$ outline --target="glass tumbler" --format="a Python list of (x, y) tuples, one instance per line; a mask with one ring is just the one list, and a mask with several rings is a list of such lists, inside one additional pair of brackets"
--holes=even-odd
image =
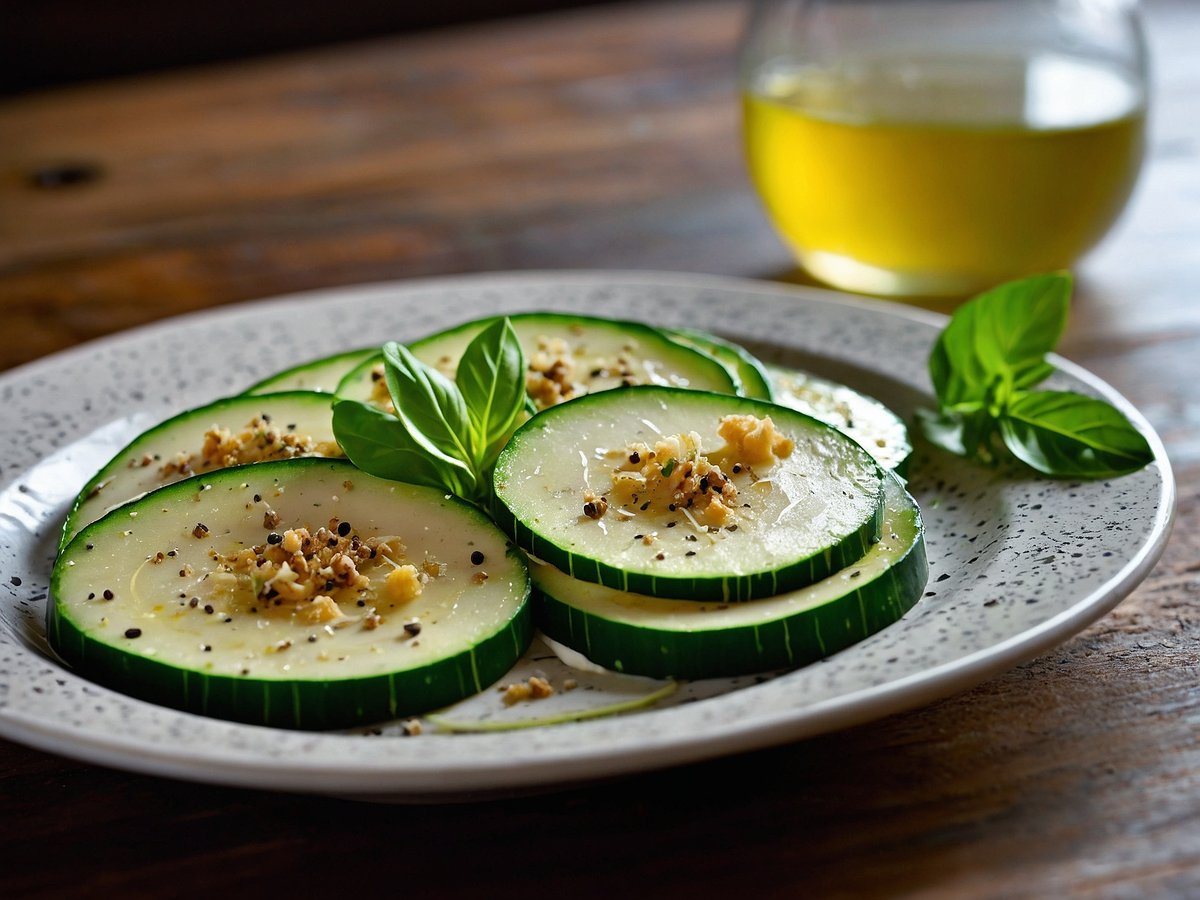
[(1021, 275), (1069, 267), (1110, 229), (1132, 192), (1142, 158), (1147, 102), (1146, 49), (1137, 6), (1132, 0), (761, 0), (755, 4), (742, 44), (739, 63), (747, 163), (768, 215), (803, 267), (816, 279), (846, 290), (893, 296), (964, 296)]

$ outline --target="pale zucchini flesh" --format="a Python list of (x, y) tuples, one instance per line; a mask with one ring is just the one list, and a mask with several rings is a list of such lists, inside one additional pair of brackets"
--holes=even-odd
[(617, 671), (656, 678), (696, 679), (739, 675), (801, 666), (841, 650), (895, 622), (919, 600), (927, 580), (927, 566), (919, 508), (894, 477), (889, 478), (882, 539), (851, 565), (813, 585), (776, 596), (737, 604), (705, 603), (655, 598), (581, 582), (546, 564), (531, 565), (538, 625), (546, 635), (573, 648), (593, 662)]
[[(649, 595), (726, 602), (773, 595), (820, 579), (859, 558), (878, 536), (883, 508), (883, 473), (869, 453), (834, 429), (798, 412), (757, 400), (669, 388), (633, 387), (594, 395), (543, 411), (520, 428), (502, 452), (495, 470), (495, 518), (524, 550), (582, 580)], [(632, 441), (653, 445), (662, 436), (695, 431), (709, 452), (725, 444), (716, 431), (725, 415), (769, 417), (780, 432), (795, 442), (795, 449), (769, 469), (730, 475), (739, 491), (733, 518), (721, 528), (704, 524), (684, 510), (612, 508), (597, 520), (584, 514), (587, 496), (605, 496), (611, 487), (614, 463)]]
[(342, 379), (352, 370), (369, 358), (378, 356), (379, 347), (370, 347), (343, 352), (298, 364), (273, 374), (250, 386), (242, 393), (249, 394), (263, 394), (297, 390), (313, 391), (323, 393), (333, 393)]
[[(643, 324), (561, 313), (522, 313), (508, 316), (533, 370), (537, 353), (560, 342), (568, 349), (563, 358), (571, 373), (561, 378), (568, 384), (567, 398), (633, 384), (653, 384), (736, 394), (736, 380), (721, 363), (704, 353), (674, 342), (661, 332)], [(470, 341), (495, 319), (491, 318), (468, 323), (408, 344), (409, 348), (418, 359), (453, 379), (457, 364)], [(380, 397), (378, 372), (381, 356), (360, 365), (343, 380), (336, 391), (340, 398), (369, 402)], [(532, 398), (537, 407), (548, 405), (536, 391)], [(552, 364), (559, 354), (546, 353)]]
[(790, 407), (819, 419), (839, 429), (862, 445), (885, 467), (902, 475), (906, 473), (913, 448), (907, 426), (899, 416), (883, 403), (844, 385), (798, 370), (769, 365), (766, 370), (771, 380), (775, 402)]
[[(83, 527), (115, 507), (156, 488), (218, 467), (219, 453), (205, 462), (201, 454), (209, 430), (224, 429), (235, 437), (245, 432), (254, 419), (264, 420), (266, 431), (275, 431), (281, 436), (262, 451), (265, 457), (286, 450), (285, 441), (296, 440), (295, 447), (312, 446), (312, 451), (297, 455), (341, 455), (333, 436), (330, 396), (304, 390), (260, 396), (229, 397), (179, 414), (143, 432), (112, 458), (82, 489), (64, 523), (60, 549)], [(187, 468), (178, 464), (179, 456), (194, 457)], [(247, 450), (253, 453), (253, 443), (267, 432), (253, 435)]]
[[(53, 572), (47, 631), (53, 649), (86, 677), (143, 699), (202, 714), (280, 727), (337, 728), (407, 716), (449, 704), (484, 689), (511, 668), (531, 640), (527, 570), (504, 536), (478, 509), (436, 490), (375, 479), (343, 461), (309, 458), (234, 468), (172, 484), (113, 512), (84, 529), (59, 557)], [(274, 603), (253, 575), (222, 572), (220, 563), (246, 549), (268, 547), (289, 528), (306, 527), (313, 533), (333, 520), (346, 524), (348, 539), (390, 538), (403, 544), (403, 554), (391, 563), (377, 556), (359, 564), (370, 585), (360, 590), (322, 586), (341, 608), (334, 618), (309, 599)], [(432, 574), (417, 593), (393, 593), (386, 579), (401, 564)]]

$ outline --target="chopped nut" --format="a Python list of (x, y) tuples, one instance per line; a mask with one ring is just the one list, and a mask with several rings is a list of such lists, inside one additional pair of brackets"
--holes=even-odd
[(405, 603), (414, 599), (422, 593), (424, 585), (421, 576), (416, 567), (410, 564), (405, 564), (394, 569), (385, 580), (386, 591), (389, 597), (399, 603)]
[(640, 512), (652, 510), (676, 512), (681, 509), (691, 509), (698, 518), (724, 522), (728, 517), (728, 505), (737, 495), (737, 489), (715, 461), (702, 453), (697, 432), (662, 437), (653, 448), (643, 443), (632, 444), (613, 454), (623, 461), (613, 472), (611, 497), (626, 511), (634, 507)]
[[(427, 560), (422, 572), (412, 565), (397, 565), (394, 558), (403, 554), (403, 545), (396, 537), (361, 537), (346, 523), (334, 518), (313, 532), (303, 526), (269, 534), (263, 545), (243, 548), (229, 556), (209, 551), (218, 568), (209, 577), (211, 587), (228, 592), (227, 602), (255, 614), (292, 617), (301, 624), (349, 623), (339, 603), (352, 602), (363, 608), (375, 593), (387, 598), (390, 605), (416, 596), (430, 577), (428, 571), (440, 571), (438, 563)], [(362, 620), (369, 629), (381, 623), (383, 618), (371, 619), (374, 607)]]
[(583, 515), (591, 519), (596, 520), (602, 518), (608, 510), (608, 503), (606, 498), (602, 496), (598, 496), (589, 491), (584, 494)]
[(770, 416), (760, 419), (751, 415), (732, 415), (722, 418), (717, 432), (727, 443), (725, 455), (747, 466), (769, 466), (790, 455), (795, 447), (794, 441), (778, 432)]
[(333, 621), (342, 618), (344, 614), (338, 604), (328, 595), (320, 594), (313, 597), (311, 601), (298, 608), (298, 616), (302, 621), (313, 624), (319, 624)]
[(159, 467), (160, 474), (164, 478), (202, 473), (232, 466), (268, 460), (295, 458), (299, 456), (342, 456), (340, 449), (334, 442), (321, 442), (311, 437), (294, 434), (291, 429), (281, 430), (271, 423), (269, 415), (260, 415), (250, 420), (242, 430), (236, 433), (215, 425), (204, 433), (201, 449), (197, 452), (180, 452)]
[(502, 697), (504, 704), (510, 706), (520, 701), (539, 699), (543, 699), (552, 695), (555, 691), (549, 681), (542, 677), (534, 675), (523, 682), (517, 682), (503, 687)]

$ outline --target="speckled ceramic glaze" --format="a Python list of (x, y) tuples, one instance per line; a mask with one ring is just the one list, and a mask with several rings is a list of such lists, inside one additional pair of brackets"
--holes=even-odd
[(255, 303), (171, 321), (87, 345), (0, 377), (3, 482), (0, 504), (0, 736), (102, 764), (205, 781), (407, 800), (486, 795), (554, 786), (690, 761), (799, 738), (861, 722), (961, 690), (1056, 645), (1110, 609), (1146, 575), (1165, 543), (1174, 503), (1173, 483), (1161, 445), (1142, 418), (1106, 385), (1065, 361), (1049, 386), (1103, 396), (1120, 406), (1150, 438), (1159, 462), (1130, 477), (1087, 483), (1041, 480), (1019, 471), (982, 469), (919, 443), (910, 486), (926, 514), (930, 579), (923, 599), (899, 623), (826, 661), (757, 684), (754, 679), (689, 686), (662, 705), (633, 714), (513, 732), (406, 736), (394, 726), (352, 733), (300, 733), (234, 724), (159, 708), (82, 680), (54, 659), (44, 638), (47, 583), (58, 531), (72, 496), (98, 467), (141, 429), (177, 411), (234, 393), (285, 365), (390, 339), (409, 340), (463, 320), (494, 312), (550, 309), (604, 314), (660, 324), (710, 329), (746, 344), (767, 360), (803, 367), (874, 395), (907, 417), (930, 400), (925, 360), (943, 319), (920, 312), (813, 290), (694, 276), (603, 273), (559, 273), (489, 276), (349, 288)]

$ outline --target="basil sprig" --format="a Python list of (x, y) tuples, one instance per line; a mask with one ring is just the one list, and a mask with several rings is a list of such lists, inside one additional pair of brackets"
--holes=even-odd
[(991, 463), (1006, 451), (1038, 471), (1053, 477), (1100, 478), (1119, 476), (1142, 468), (1153, 460), (1153, 452), (1144, 436), (1116, 409), (1105, 401), (1072, 392), (1030, 390), (1056, 370), (1044, 357), (1054, 349), (1065, 330), (1073, 280), (1066, 272), (1035, 276), (999, 286), (972, 299), (957, 310), (937, 340), (929, 358), (929, 371), (938, 402), (937, 412), (922, 411), (918, 418), (928, 440), (952, 452)]
[(383, 346), (384, 376), (395, 410), (394, 415), (357, 400), (338, 400), (333, 407), (333, 433), (349, 459), (361, 470), (387, 479), (436, 487), (484, 506), (491, 492), (491, 474), (497, 457), (526, 408), (524, 353), (507, 317), (491, 323), (470, 342), (459, 362), (454, 381), (419, 360), (404, 346), (391, 341)]

